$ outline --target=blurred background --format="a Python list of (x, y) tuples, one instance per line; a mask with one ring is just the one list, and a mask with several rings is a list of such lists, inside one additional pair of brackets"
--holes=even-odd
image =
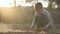
[[(60, 0), (0, 0), (0, 22), (2, 24), (5, 24), (4, 26), (3, 25), (1, 26), (0, 24), (0, 27), (2, 27), (2, 26), (5, 27), (5, 25), (9, 25), (7, 26), (8, 29), (11, 29), (11, 28), (15, 30), (19, 30), (19, 29), (22, 29), (23, 30), (23, 28), (25, 29), (28, 29), (29, 30), (29, 27), (30, 27), (34, 14), (35, 10), (34, 10), (34, 5), (35, 5), (35, 3), (40, 2), (43, 4), (43, 8), (47, 10), (51, 13), (52, 16), (52, 19), (53, 19), (55, 26), (58, 26), (58, 30), (60, 29), (59, 25), (60, 25)], [(23, 26), (23, 28), (21, 28), (20, 26)], [(1, 29), (1, 28), (0, 29)]]
[(43, 4), (43, 8), (44, 8), (51, 12), (53, 20), (54, 20), (54, 23), (56, 20), (56, 24), (58, 22), (59, 24), (59, 18), (60, 14), (58, 13), (60, 13), (59, 8), (60, 10), (60, 0), (0, 0), (0, 21), (3, 23), (8, 23), (9, 25), (9, 23), (13, 24), (18, 23), (16, 24), (21, 23), (25, 23), (25, 24), (30, 22), (31, 23), (34, 13), (34, 7), (35, 3), (40, 2)]

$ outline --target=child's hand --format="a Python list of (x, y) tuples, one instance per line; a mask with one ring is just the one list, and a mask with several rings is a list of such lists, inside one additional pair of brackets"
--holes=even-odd
[(31, 26), (29, 30), (32, 30), (33, 28)]
[(29, 32), (33, 32), (33, 28), (31, 26), (29, 30), (31, 31)]

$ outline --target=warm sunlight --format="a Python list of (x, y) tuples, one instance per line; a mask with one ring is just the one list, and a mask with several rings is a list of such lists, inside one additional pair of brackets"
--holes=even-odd
[[(14, 0), (0, 0), (0, 7), (14, 7)], [(23, 6), (32, 6), (35, 1), (30, 2), (32, 3), (28, 3), (24, 2), (27, 0), (16, 0), (16, 6), (20, 6), (18, 5)], [(43, 7), (47, 7), (48, 5), (48, 1), (39, 0), (39, 3), (40, 1), (43, 5)]]
[(0, 0), (0, 7), (13, 7), (14, 5), (14, 1), (12, 0)]
[[(27, 0), (16, 0), (16, 5), (19, 6), (19, 5), (22, 6), (32, 6), (34, 2), (34, 4), (37, 2), (33, 1), (31, 3), (27, 3), (25, 1)], [(41, 2), (43, 5), (43, 7), (48, 7), (48, 1), (39, 0), (38, 2)]]

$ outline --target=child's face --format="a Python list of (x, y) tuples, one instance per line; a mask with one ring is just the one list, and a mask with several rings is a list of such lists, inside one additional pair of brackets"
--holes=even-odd
[(36, 10), (38, 14), (41, 14), (42, 12), (42, 8), (37, 8)]

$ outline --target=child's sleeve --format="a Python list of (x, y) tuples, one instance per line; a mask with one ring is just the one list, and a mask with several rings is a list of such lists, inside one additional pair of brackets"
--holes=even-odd
[(53, 22), (50, 12), (47, 11), (46, 14), (47, 12), (48, 21), (49, 21), (47, 25), (46, 24), (44, 28), (47, 28), (51, 25), (53, 25)]
[(35, 24), (35, 19), (34, 17), (31, 25), (31, 28), (33, 28)]
[(35, 25), (35, 20), (36, 12), (32, 21), (31, 27), (32, 29)]

